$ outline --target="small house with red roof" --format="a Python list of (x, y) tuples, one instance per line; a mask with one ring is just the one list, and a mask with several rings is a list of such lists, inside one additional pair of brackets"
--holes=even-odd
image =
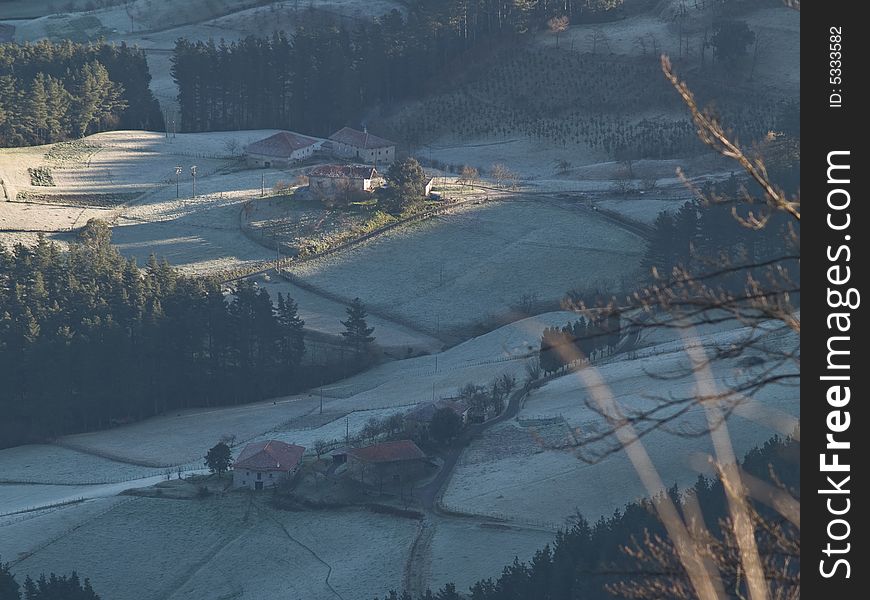
[(365, 129), (361, 131), (349, 127), (345, 127), (330, 135), (329, 140), (329, 145), (334, 155), (341, 158), (347, 158), (377, 165), (389, 164), (395, 161), (396, 143), (372, 134)]
[(314, 138), (287, 131), (282, 131), (273, 135), (250, 144), (245, 149), (248, 166), (266, 168), (286, 168), (313, 155), (322, 146), (322, 141)]
[(244, 448), (233, 464), (233, 487), (259, 490), (267, 487), (271, 487), (291, 478), (297, 473), (300, 467), (305, 448), (301, 446), (290, 444), (275, 440), (269, 440), (261, 442), (250, 443)]
[(347, 454), (348, 471), (355, 478), (364, 483), (376, 484), (382, 487), (386, 483), (400, 484), (416, 478), (422, 475), (428, 462), (425, 454), (412, 440), (400, 440), (380, 443), (365, 447), (348, 449)]

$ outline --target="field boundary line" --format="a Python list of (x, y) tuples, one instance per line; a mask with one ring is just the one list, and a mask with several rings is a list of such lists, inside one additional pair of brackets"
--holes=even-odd
[[(79, 522), (52, 538), (42, 543), (37, 545), (34, 549), (27, 552), (15, 559), (9, 562), (10, 566), (14, 566), (30, 558), (44, 549), (108, 513), (122, 505), (138, 499), (134, 497), (130, 497), (119, 501), (111, 506), (84, 520)], [(85, 498), (77, 501), (67, 503), (67, 504), (82, 503), (86, 501)]]
[(253, 502), (253, 495), (252, 502), (260, 514), (265, 514), (265, 516), (274, 522), (285, 534), (288, 538), (311, 554), (317, 561), (326, 566), (328, 570), (324, 583), (333, 594), (341, 600), (345, 600), (343, 596), (333, 587), (329, 580), (333, 570), (333, 567), (319, 556), (314, 550), (304, 543), (292, 536), (284, 524), (275, 517), (260, 507), (259, 503)]

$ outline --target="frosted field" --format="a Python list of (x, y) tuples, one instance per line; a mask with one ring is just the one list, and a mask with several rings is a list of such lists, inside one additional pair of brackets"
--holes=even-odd
[(66, 533), (73, 528), (98, 517), (116, 505), (131, 500), (117, 495), (116, 497), (96, 499), (74, 504), (19, 514), (0, 517), (0, 554), (5, 562), (16, 561)]
[[(337, 597), (329, 586), (346, 598), (367, 598), (383, 592), (382, 586), (399, 586), (407, 552), (416, 534), (418, 522), (359, 511), (332, 511), (324, 514), (280, 512), (267, 507), (261, 498), (252, 504), (245, 494), (230, 494), (226, 497), (186, 501), (140, 498), (122, 501), (98, 518), (88, 518), (82, 506), (77, 524), (59, 522), (62, 511), (4, 527), (13, 539), (33, 532), (40, 538), (35, 544), (25, 539), (1, 542), (7, 557), (18, 556), (21, 548), (34, 553), (12, 567), (19, 579), (48, 570), (85, 573), (103, 596), (121, 599), (235, 597), (252, 599), (274, 597), (324, 599)], [(33, 525), (41, 518), (53, 531), (34, 532)]]
[[(518, 519), (544, 519), (558, 524), (578, 508), (591, 520), (647, 493), (624, 452), (614, 453), (595, 465), (581, 461), (570, 451), (544, 449), (534, 428), (521, 428), (517, 422), (508, 422), (492, 428), (473, 442), (460, 461), (444, 497), (444, 504), (452, 509), (482, 514), (499, 513)], [(695, 385), (693, 377), (666, 382), (650, 379), (648, 372), (664, 373), (687, 363), (674, 341), (671, 346), (652, 347), (636, 361), (619, 360), (598, 366), (600, 374), (620, 404), (627, 407), (651, 406), (654, 397), (691, 395)], [(773, 385), (757, 394), (754, 401), (736, 411), (727, 422), (736, 454), (740, 456), (775, 433), (788, 434), (794, 429), (799, 415), (799, 393), (796, 387)], [(561, 416), (582, 435), (601, 428), (601, 418), (585, 404), (589, 393), (577, 374), (569, 374), (553, 381), (530, 394), (520, 414), (521, 418)], [(706, 471), (706, 456), (713, 454), (709, 436), (681, 437), (665, 432), (655, 432), (642, 439), (665, 484), (691, 485), (699, 472)], [(702, 431), (705, 416), (696, 408), (670, 426), (674, 430), (689, 433)], [(734, 360), (722, 360), (713, 371), (716, 384), (733, 383), (742, 377)], [(739, 332), (724, 332), (717, 343), (713, 333), (705, 342), (728, 344), (728, 338)]]
[[(347, 319), (346, 305), (328, 299), (290, 283), (282, 278), (271, 274), (267, 281), (262, 275), (255, 279), (258, 285), (267, 289), (272, 298), (277, 298), (278, 293), (291, 297), (297, 302), (299, 315), (305, 322), (306, 329), (322, 333), (336, 335), (344, 329), (340, 322)], [(376, 345), (394, 352), (405, 352), (409, 347), (418, 352), (434, 353), (443, 349), (444, 343), (438, 339), (370, 314), (367, 319), (369, 326), (375, 328)]]
[(77, 484), (112, 483), (163, 474), (164, 470), (127, 464), (79, 452), (58, 446), (33, 444), (0, 450), (0, 478), (3, 482), (53, 484)]
[[(363, 428), (368, 420), (373, 418), (383, 419), (397, 413), (403, 413), (409, 411), (413, 406), (405, 407), (392, 407), (385, 409), (360, 410), (345, 414), (341, 413), (323, 413), (324, 420), (329, 420), (325, 425), (306, 429), (297, 429), (290, 427), (266, 433), (253, 440), (253, 442), (273, 439), (304, 446), (309, 454), (313, 454), (315, 443), (319, 440), (330, 442), (337, 441), (343, 443), (348, 433), (352, 436), (358, 434)], [(317, 410), (311, 416), (317, 415)], [(323, 393), (329, 393), (326, 389)]]
[(0, 484), (0, 515), (9, 515), (57, 504), (75, 501), (83, 498), (90, 490), (90, 486), (78, 485), (44, 485), (22, 484)]
[(437, 518), (432, 521), (430, 526), (434, 527), (430, 551), (429, 584), (432, 589), (437, 589), (449, 582), (454, 582), (459, 593), (466, 592), (471, 585), (481, 579), (494, 578), (500, 575), (504, 567), (512, 563), (515, 557), (522, 561), (529, 561), (536, 551), (553, 541), (554, 536), (552, 532), (512, 527), (485, 526), (470, 520), (452, 520)]
[[(573, 25), (559, 37), (558, 45), (563, 49), (570, 49), (576, 52), (593, 52), (594, 33), (599, 33), (595, 51), (603, 55), (645, 55), (653, 59), (662, 53), (679, 56), (678, 26), (672, 17), (680, 10), (679, 4), (673, 2), (671, 7), (661, 7), (659, 15), (637, 15), (614, 22)], [(800, 84), (798, 40), (800, 25), (800, 11), (785, 10), (781, 7), (763, 7), (740, 16), (758, 36), (759, 42), (753, 82), (781, 91), (785, 89), (797, 90)], [(696, 56), (703, 38), (704, 27), (709, 24), (709, 11), (696, 11), (691, 3), (685, 3), (688, 10), (687, 29), (691, 54)], [(547, 32), (538, 35), (538, 43), (552, 46), (556, 46), (556, 36)]]
[(529, 354), (537, 349), (543, 329), (548, 326), (566, 324), (576, 314), (564, 312), (553, 312), (522, 320), (470, 340), (437, 355), (425, 356), (387, 363), (362, 374), (330, 386), (330, 394), (336, 398), (329, 402), (330, 408), (348, 410), (364, 406), (397, 407), (431, 400), (433, 396), (437, 398), (454, 396), (459, 388), (468, 383), (488, 383), (502, 374), (514, 375), (520, 382), (524, 376)]
[(501, 163), (525, 179), (534, 179), (554, 176), (556, 160), (569, 160), (576, 164), (583, 164), (607, 160), (607, 156), (580, 144), (575, 144), (565, 147), (538, 141), (531, 141), (524, 137), (468, 139), (459, 139), (453, 136), (444, 136), (435, 140), (418, 151), (417, 157), (441, 161), (448, 164), (469, 165), (488, 173), (494, 164)]
[[(319, 390), (313, 390), (310, 394), (233, 407), (185, 411), (107, 430), (67, 436), (59, 441), (63, 446), (120, 460), (160, 467), (198, 462), (205, 451), (225, 435), (236, 435), (237, 443), (274, 433), (291, 440), (293, 430), (300, 431), (298, 439), (332, 439), (343, 436), (345, 424), (343, 414), (354, 411), (352, 424), (359, 429), (370, 416), (385, 416), (419, 402), (431, 400), (434, 388), (437, 397), (453, 395), (459, 387), (470, 382), (487, 383), (503, 373), (512, 373), (520, 379), (524, 373), (528, 353), (537, 346), (544, 326), (567, 323), (574, 313), (557, 312), (519, 321), (454, 347), (438, 355), (438, 371), (435, 373), (435, 356), (426, 356), (387, 363), (359, 375), (324, 387), (324, 411), (339, 414), (338, 420), (317, 429), (295, 426), (292, 420), (319, 412)], [(365, 413), (375, 409), (381, 412)]]
[(157, 417), (133, 424), (112, 429), (68, 436), (61, 439), (62, 445), (123, 460), (162, 466), (179, 465), (201, 460), (205, 451), (219, 441), (223, 435), (235, 435), (238, 442), (251, 439), (290, 420), (311, 412), (319, 402), (312, 397), (292, 397), (292, 398), (231, 407), (180, 412), (164, 417)]
[(586, 215), (520, 198), (458, 209), (455, 213), (389, 232), (353, 248), (298, 265), (292, 271), (310, 283), (344, 297), (360, 297), (370, 306), (414, 321), (431, 332), (457, 330), (512, 310), (525, 294), (536, 294), (539, 300), (558, 300), (568, 290), (592, 280), (635, 273), (645, 245), (641, 239), (613, 225)]
[[(230, 165), (240, 154), (245, 144), (271, 135), (278, 130), (252, 130), (239, 132), (221, 132), (178, 134), (175, 138), (167, 139), (162, 132), (118, 131), (97, 134), (86, 137), (76, 146), (63, 143), (25, 148), (0, 150), (0, 171), (7, 186), (11, 183), (17, 189), (51, 194), (70, 193), (140, 192), (157, 185), (175, 183), (175, 165), (184, 167), (181, 182), (190, 184), (189, 166), (196, 164), (201, 178)], [(31, 187), (27, 168), (39, 166), (51, 166), (55, 187)], [(227, 146), (229, 140), (234, 140), (238, 146), (234, 154)]]

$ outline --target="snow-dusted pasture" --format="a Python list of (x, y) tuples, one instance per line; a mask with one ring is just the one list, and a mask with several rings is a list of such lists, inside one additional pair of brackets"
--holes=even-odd
[[(306, 545), (333, 569), (329, 577), (329, 584), (345, 598), (367, 598), (383, 594), (391, 588), (401, 587), (403, 570), (412, 544), (419, 528), (419, 521), (353, 510), (335, 512), (292, 513), (276, 511), (271, 513), (298, 542)], [(313, 572), (323, 572), (322, 565), (319, 570)]]
[(0, 450), (0, 481), (6, 482), (44, 484), (99, 484), (120, 482), (162, 474), (164, 469), (150, 468), (118, 462), (54, 445), (26, 445)]
[(541, 300), (558, 300), (570, 289), (598, 279), (629, 276), (636, 272), (645, 245), (640, 238), (593, 216), (542, 204), (529, 197), (520, 196), (515, 199), (462, 208), (451, 214), (389, 232), (345, 251), (306, 262), (293, 268), (293, 272), (309, 283), (345, 297), (360, 297), (371, 307), (415, 321), (419, 326), (433, 332), (457, 330), (512, 311), (527, 294)]
[[(385, 586), (399, 587), (406, 557), (417, 531), (418, 522), (354, 510), (319, 513), (296, 513), (275, 511), (267, 506), (264, 498), (251, 501), (246, 495), (234, 494), (202, 501), (137, 498), (120, 502), (97, 519), (85, 514), (104, 505), (71, 508), (6, 526), (14, 541), (1, 542), (6, 557), (20, 557), (21, 552), (33, 552), (12, 567), (19, 578), (49, 570), (67, 572), (73, 569), (86, 573), (99, 593), (121, 599), (232, 597), (254, 599), (274, 597), (329, 599), (337, 597), (333, 589), (346, 598), (367, 598), (383, 592)], [(35, 544), (24, 537), (40, 519), (52, 530), (40, 533)], [(79, 523), (61, 522), (64, 511), (79, 510)]]
[(26, 574), (37, 576), (43, 571), (68, 572), (74, 569), (87, 574), (96, 588), (109, 590), (114, 598), (147, 598), (164, 597), (176, 589), (199, 564), (242, 532), (245, 500), (239, 496), (223, 502), (207, 503), (185, 501), (137, 499), (122, 503), (97, 519), (86, 521), (79, 527), (15, 565), (16, 573), (21, 580)]
[[(558, 524), (578, 509), (591, 519), (612, 512), (614, 508), (647, 494), (625, 453), (621, 450), (595, 463), (583, 462), (572, 451), (545, 449), (534, 427), (521, 427), (518, 422), (506, 422), (488, 430), (481, 438), (476, 439), (462, 457), (443, 499), (448, 508), (479, 514), (502, 514), (519, 520), (542, 519)], [(658, 398), (684, 397), (693, 393), (696, 384), (694, 377), (686, 376), (668, 382), (652, 379), (650, 373), (676, 373), (688, 363), (679, 341), (671, 341), (647, 348), (634, 361), (621, 358), (596, 366), (606, 386), (622, 406), (630, 408), (649, 406)], [(795, 386), (770, 385), (734, 412), (728, 421), (728, 429), (738, 457), (776, 433), (787, 434), (794, 430), (799, 414), (799, 392)], [(602, 428), (601, 418), (587, 405), (589, 394), (581, 377), (575, 373), (555, 379), (529, 395), (519, 417), (528, 418), (562, 416), (581, 438)], [(709, 468), (706, 459), (713, 451), (709, 436), (681, 436), (657, 430), (642, 439), (665, 485), (690, 486), (698, 474)], [(713, 371), (714, 384), (721, 388), (746, 376), (746, 371), (733, 360), (717, 361)], [(671, 430), (687, 434), (703, 432), (706, 420), (700, 408), (691, 411), (670, 425)], [(746, 335), (745, 331), (733, 330), (701, 336), (703, 344), (727, 346), (735, 336)], [(785, 336), (781, 343), (789, 343), (790, 336)]]
[(351, 410), (365, 406), (378, 407), (400, 407), (437, 398), (454, 396), (459, 388), (468, 383), (488, 383), (502, 374), (514, 375), (521, 382), (531, 354), (537, 351), (542, 330), (547, 326), (561, 325), (576, 317), (573, 313), (553, 312), (522, 320), (470, 340), (436, 355), (418, 357), (384, 364), (362, 374), (329, 386), (329, 393), (335, 398), (329, 401), (330, 408), (337, 410)]
[(65, 446), (121, 460), (158, 466), (182, 465), (200, 460), (205, 451), (226, 435), (235, 435), (238, 442), (254, 438), (293, 419), (313, 411), (319, 401), (312, 397), (295, 397), (239, 406), (181, 412), (103, 431), (93, 432), (63, 437), (60, 443)]
[(0, 484), (0, 515), (10, 515), (33, 510), (51, 505), (74, 502), (83, 498), (89, 490), (89, 486), (79, 485), (45, 485), (23, 484)]
[(344, 415), (351, 412), (351, 435), (360, 429), (371, 416), (383, 417), (420, 402), (453, 395), (459, 387), (469, 382), (487, 383), (504, 372), (522, 378), (529, 353), (536, 349), (544, 326), (567, 323), (575, 315), (567, 312), (555, 312), (519, 321), (446, 350), (436, 356), (424, 356), (386, 363), (368, 371), (324, 388), (324, 412), (336, 414), (336, 419), (318, 428), (307, 427), (301, 417), (318, 413), (320, 404), (319, 392), (233, 407), (185, 411), (107, 430), (67, 436), (59, 440), (62, 446), (123, 461), (161, 467), (199, 462), (204, 452), (225, 435), (235, 435), (237, 443), (273, 435), (287, 441), (343, 438), (346, 425)]
[(130, 500), (122, 496), (95, 499), (77, 503), (0, 517), (0, 553), (4, 563), (18, 560), (48, 543), (62, 536), (72, 529), (98, 517), (118, 504)]
[[(273, 439), (304, 446), (309, 454), (313, 453), (315, 443), (319, 440), (330, 442), (341, 442), (345, 440), (347, 435), (357, 435), (369, 419), (383, 419), (394, 414), (408, 412), (414, 405), (405, 407), (393, 407), (382, 409), (359, 410), (348, 413), (324, 413), (323, 417), (327, 424), (318, 427), (302, 428), (295, 427), (291, 422), (289, 426), (265, 433), (252, 441), (262, 441)], [(314, 412), (311, 417), (318, 413)]]
[(479, 523), (472, 520), (434, 519), (430, 526), (434, 528), (430, 549), (429, 586), (434, 590), (452, 581), (460, 593), (466, 592), (470, 586), (481, 579), (498, 577), (504, 567), (513, 562), (514, 558), (524, 561), (530, 560), (536, 551), (553, 541), (554, 533), (547, 531)]
[[(268, 277), (260, 276), (255, 278), (257, 285), (266, 288), (273, 299), (280, 293), (297, 301), (300, 316), (305, 322), (306, 329), (322, 333), (336, 335), (344, 329), (340, 322), (347, 319), (346, 305), (331, 300), (295, 285), (271, 273)], [(444, 343), (433, 337), (374, 315), (369, 315), (367, 321), (370, 326), (375, 328), (376, 345), (391, 351), (403, 352), (410, 348), (417, 352), (433, 353), (443, 349)]]

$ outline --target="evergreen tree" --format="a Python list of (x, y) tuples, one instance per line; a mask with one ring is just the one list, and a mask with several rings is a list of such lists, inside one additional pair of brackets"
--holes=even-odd
[(381, 197), (385, 202), (385, 206), (389, 212), (398, 213), (422, 200), (425, 188), (426, 178), (424, 171), (416, 159), (410, 157), (393, 163), (389, 168), (385, 177), (387, 184), (380, 193)]
[(347, 320), (341, 322), (345, 329), (341, 334), (344, 338), (345, 343), (354, 350), (355, 354), (359, 357), (366, 352), (375, 338), (371, 335), (374, 331), (374, 327), (369, 327), (366, 321), (367, 314), (364, 303), (359, 298), (355, 298), (346, 310), (348, 316)]
[(0, 600), (20, 600), (19, 585), (11, 571), (8, 563), (4, 563), (0, 559)]
[(44, 74), (40, 73), (31, 81), (28, 92), (26, 105), (25, 109), (27, 117), (26, 127), (32, 132), (36, 143), (42, 143), (48, 140), (48, 125), (49, 117), (48, 94), (46, 88), (46, 78)]
[(148, 86), (150, 80), (144, 51), (121, 45), (57, 43), (42, 41), (35, 44), (0, 44), (0, 145), (11, 146), (54, 142), (112, 127), (160, 129), (164, 126), (159, 106)]
[(35, 582), (29, 577), (25, 578), (24, 591), (24, 600), (99, 600), (100, 598), (93, 589), (88, 579), (81, 582), (76, 572), (74, 571), (68, 576), (64, 575), (60, 576), (51, 573), (48, 578), (43, 574)]
[(305, 352), (304, 331), (304, 321), (299, 317), (296, 302), (288, 296), (286, 298), (279, 292), (277, 303), (277, 319), (279, 327), (279, 352), (282, 364), (290, 375), (300, 363)]

